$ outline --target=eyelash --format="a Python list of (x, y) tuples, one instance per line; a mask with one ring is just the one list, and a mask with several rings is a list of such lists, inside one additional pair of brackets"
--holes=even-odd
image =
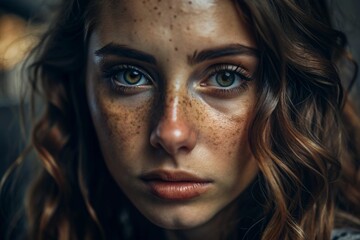
[[(227, 96), (231, 96), (235, 94), (239, 93), (244, 90), (248, 87), (248, 82), (252, 80), (252, 76), (245, 69), (245, 68), (239, 65), (227, 64), (218, 64), (210, 66), (205, 72), (204, 75), (205, 75), (204, 80), (200, 81), (200, 86), (204, 87), (205, 91), (210, 94), (217, 95), (222, 97)], [(125, 94), (143, 90), (145, 85), (127, 85), (115, 82), (114, 77), (118, 74), (127, 70), (135, 70), (141, 74), (149, 83), (155, 85), (156, 82), (153, 79), (146, 71), (141, 68), (134, 65), (122, 64), (103, 69), (103, 78), (108, 80), (112, 88), (117, 92), (123, 93)], [(238, 85), (240, 86), (234, 87), (228, 87), (226, 88), (221, 86), (217, 87), (206, 83), (210, 81), (210, 79), (218, 74), (228, 72), (236, 74), (242, 81)]]

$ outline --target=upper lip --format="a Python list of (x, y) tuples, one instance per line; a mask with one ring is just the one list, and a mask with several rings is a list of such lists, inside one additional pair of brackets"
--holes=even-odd
[(159, 181), (180, 182), (202, 182), (200, 183), (212, 182), (212, 180), (199, 177), (193, 174), (183, 171), (178, 171), (158, 170), (154, 170), (141, 175), (141, 179), (145, 180), (146, 181)]

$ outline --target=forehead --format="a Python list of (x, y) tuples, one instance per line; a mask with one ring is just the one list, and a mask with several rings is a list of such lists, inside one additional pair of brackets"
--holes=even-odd
[(215, 41), (219, 44), (226, 44), (230, 41), (246, 45), (251, 47), (255, 47), (253, 42), (252, 35), (242, 16), (241, 12), (232, 0), (195, 0), (191, 1), (175, 0), (108, 0), (102, 2), (101, 6), (98, 32), (100, 33), (102, 39), (109, 41), (121, 40), (126, 44), (135, 42), (150, 43), (156, 38), (185, 44), (196, 41), (205, 43)]
[(193, 1), (185, 0), (106, 0), (102, 2), (103, 9), (109, 11), (116, 14), (120, 12), (123, 17), (140, 17), (148, 19), (153, 18), (154, 20), (163, 18), (160, 16), (167, 17), (171, 16), (175, 19), (177, 15), (182, 16), (191, 16), (195, 14), (203, 14), (209, 11), (214, 12), (217, 8), (221, 8), (227, 5), (232, 4), (232, 0), (191, 0)]

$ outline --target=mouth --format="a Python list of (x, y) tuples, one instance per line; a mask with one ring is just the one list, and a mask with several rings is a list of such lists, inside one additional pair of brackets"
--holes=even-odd
[(181, 171), (177, 171), (173, 172), (161, 170), (156, 170), (144, 174), (140, 177), (144, 182), (148, 188), (151, 193), (158, 198), (163, 199), (161, 200), (180, 201), (189, 200), (197, 197), (203, 194), (209, 190), (213, 181), (210, 179), (205, 179), (189, 173)]

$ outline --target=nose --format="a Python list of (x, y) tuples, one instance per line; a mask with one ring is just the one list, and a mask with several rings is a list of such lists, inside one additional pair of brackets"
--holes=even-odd
[(157, 148), (161, 148), (169, 154), (173, 156), (177, 154), (182, 151), (186, 152), (190, 152), (195, 147), (197, 140), (197, 132), (194, 128), (193, 123), (189, 121), (189, 117), (187, 112), (190, 112), (190, 109), (186, 109), (180, 102), (178, 97), (175, 98), (167, 104), (165, 104), (163, 113), (159, 120), (154, 128), (151, 133), (150, 140), (151, 145)]

